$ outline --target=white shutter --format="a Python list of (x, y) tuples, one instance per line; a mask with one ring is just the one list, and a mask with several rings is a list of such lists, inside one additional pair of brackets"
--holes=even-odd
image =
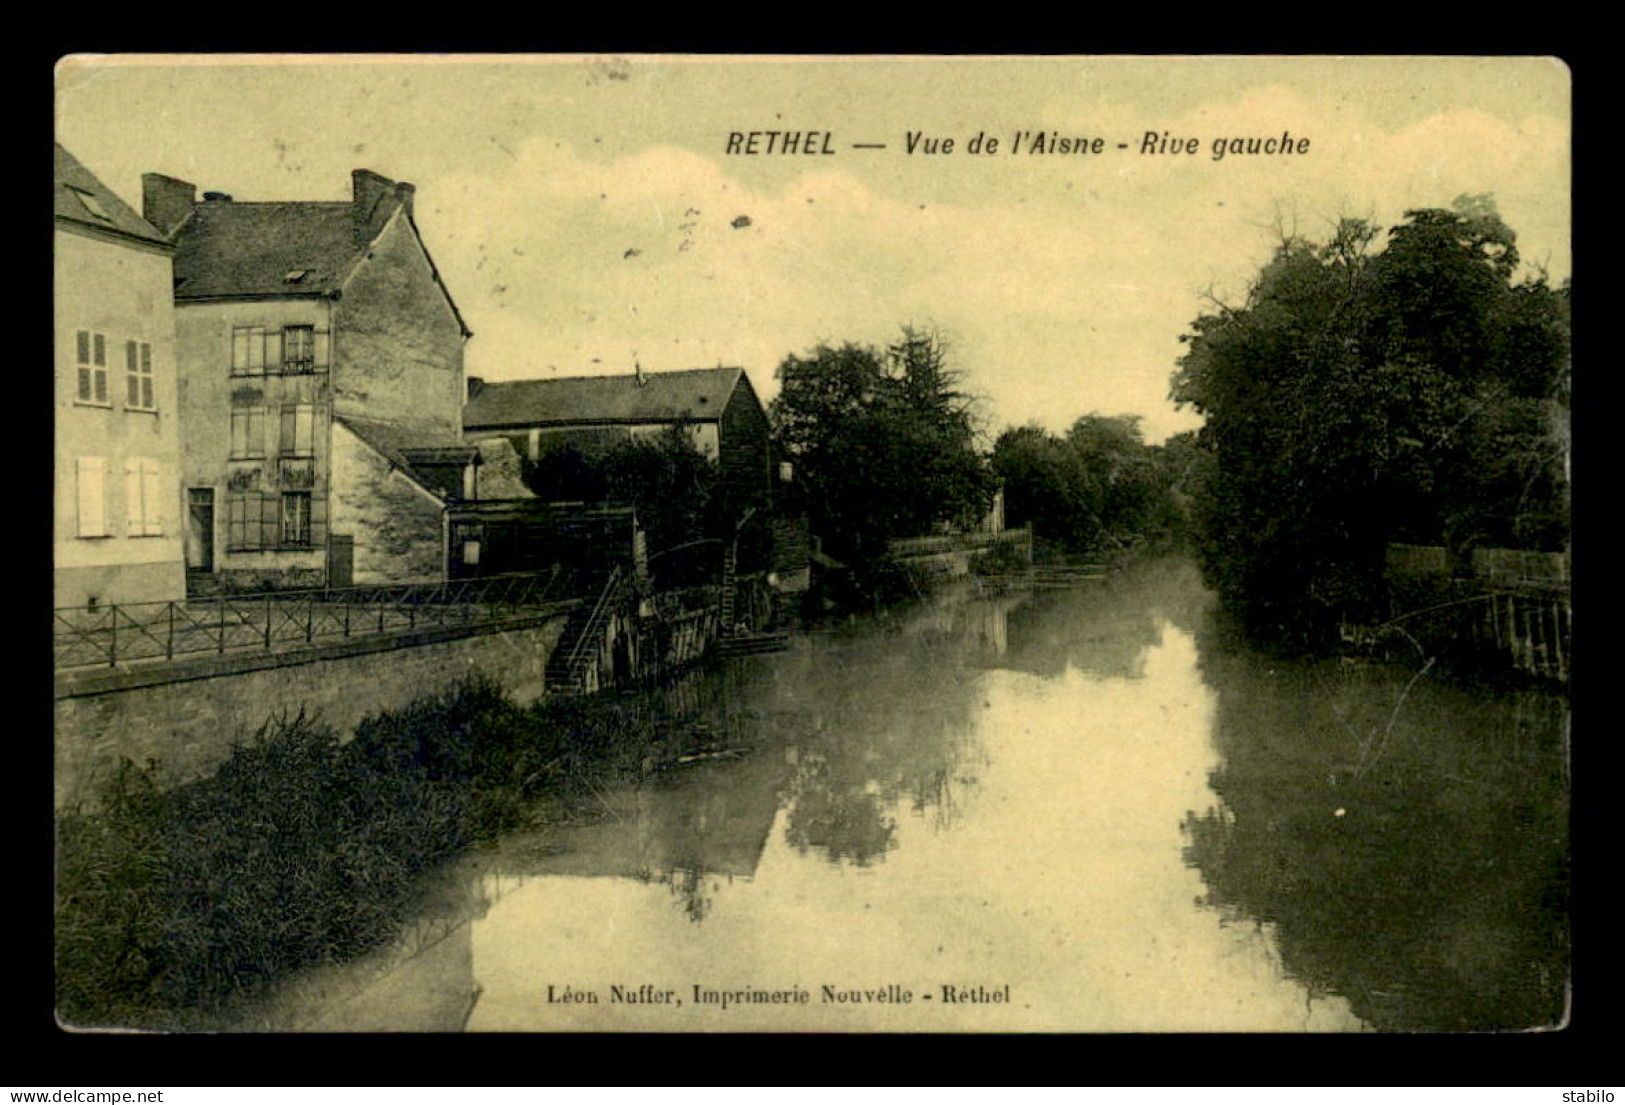
[(147, 535), (162, 535), (161, 505), (163, 500), (161, 493), (161, 466), (156, 460), (144, 459), (140, 461), (141, 470), (143, 527), (141, 532)]
[(126, 536), (139, 536), (144, 533), (143, 522), (142, 497), (143, 487), (141, 461), (132, 458), (126, 460), (125, 467), (126, 492), (125, 499), (127, 524), (124, 532)]
[(77, 488), (79, 537), (97, 537), (106, 535), (104, 472), (104, 460), (99, 457), (79, 457), (77, 461)]

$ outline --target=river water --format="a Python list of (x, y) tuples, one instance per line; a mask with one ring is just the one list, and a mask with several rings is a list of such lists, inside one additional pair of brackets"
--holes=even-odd
[(517, 834), (447, 865), (396, 944), (359, 962), (293, 980), (252, 1027), (328, 1031), (1386, 1031), (1522, 1029), (1564, 1019), (1567, 969), (1567, 701), (1544, 692), (1461, 686), (1429, 670), (1351, 662), (1282, 662), (1229, 640), (1192, 566), (1169, 559), (1073, 586), (988, 595), (976, 584), (793, 638), (788, 652), (733, 659), (661, 693), (693, 750), (677, 768), (598, 792), (567, 824)]

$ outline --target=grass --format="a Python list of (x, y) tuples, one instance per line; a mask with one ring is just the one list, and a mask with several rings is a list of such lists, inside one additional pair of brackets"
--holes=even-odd
[(157, 764), (125, 761), (90, 804), (59, 818), (57, 846), (57, 1013), (69, 1026), (181, 1030), (215, 1026), (272, 980), (317, 962), (341, 962), (392, 939), (429, 867), (527, 820), (540, 797), (590, 791), (608, 778), (647, 770), (659, 759), (666, 723), (644, 699), (548, 699), (520, 708), (490, 682), (476, 679), (398, 710), (367, 719), (346, 742), (331, 727), (304, 715), (275, 718), (239, 744), (213, 777), (160, 791)]

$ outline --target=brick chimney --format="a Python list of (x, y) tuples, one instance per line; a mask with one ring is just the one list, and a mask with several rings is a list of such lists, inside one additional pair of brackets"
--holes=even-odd
[(142, 179), (143, 217), (166, 236), (170, 236), (192, 211), (196, 204), (196, 185), (157, 173), (144, 173)]

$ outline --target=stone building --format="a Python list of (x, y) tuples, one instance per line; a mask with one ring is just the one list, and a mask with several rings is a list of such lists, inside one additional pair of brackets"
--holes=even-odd
[(525, 380), (487, 383), (472, 377), (462, 425), (471, 440), (508, 439), (523, 457), (535, 462), (552, 449), (569, 445), (590, 453), (622, 441), (653, 437), (681, 425), (702, 455), (717, 462), (724, 487), (736, 502), (750, 503), (772, 487), (772, 453), (769, 421), (746, 372), (737, 366), (654, 373), (635, 372), (626, 375)]
[(463, 346), (471, 335), (421, 239), (413, 214), (414, 188), (363, 169), (353, 172), (351, 198), (333, 202), (244, 202), (156, 173), (143, 175), (145, 218), (174, 244), (174, 286), (188, 581), (194, 591), (298, 587), (443, 578), (446, 564), (445, 506), (477, 494), (478, 451), (462, 441)]
[(54, 252), (55, 405), (54, 604), (59, 608), (184, 598), (181, 528), (180, 466), (174, 312), (170, 293), (174, 249), (164, 237), (59, 145), (55, 147)]
[[(481, 442), (506, 441), (529, 462), (541, 460), (554, 450), (570, 447), (589, 457), (622, 442), (652, 438), (678, 427), (688, 434), (699, 453), (717, 464), (720, 512), (731, 539), (720, 542), (738, 557), (739, 579), (758, 575), (769, 588), (784, 594), (807, 590), (809, 575), (805, 516), (789, 513), (782, 498), (791, 475), (788, 463), (777, 462), (768, 417), (746, 371), (735, 366), (645, 374), (639, 369), (628, 375), (562, 378), (488, 383), (471, 376), (463, 421), (466, 437)], [(488, 524), (483, 531), (489, 536), (496, 532)]]

